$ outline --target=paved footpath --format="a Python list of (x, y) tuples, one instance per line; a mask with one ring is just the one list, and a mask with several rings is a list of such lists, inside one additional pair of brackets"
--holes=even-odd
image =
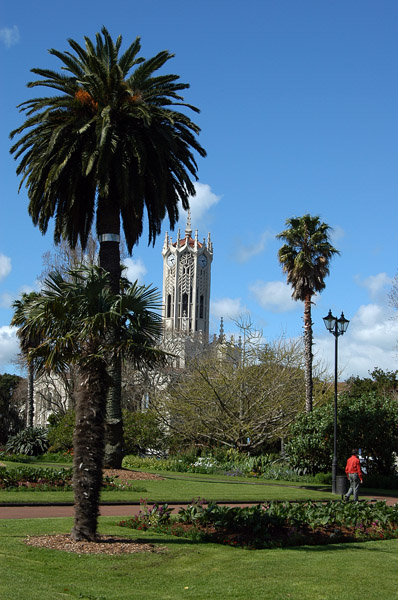
[[(52, 518), (55, 517), (71, 517), (74, 513), (74, 508), (72, 505), (56, 506), (26, 506), (0, 506), (0, 519)], [(141, 506), (138, 503), (129, 505), (100, 505), (100, 516), (130, 516), (138, 514)], [(398, 503), (398, 498), (387, 496), (369, 496), (368, 499), (372, 501), (381, 500), (385, 500), (387, 505), (392, 506)], [(226, 503), (219, 503), (228, 506), (247, 506), (259, 504), (258, 502), (253, 503), (236, 503), (232, 504)], [(186, 506), (187, 503), (179, 504), (168, 504), (176, 514), (181, 506)]]
[[(34, 506), (0, 506), (0, 519), (50, 518), (55, 517), (71, 517), (74, 513), (74, 508), (72, 505), (56, 506)], [(140, 506), (138, 503), (129, 505), (100, 505), (100, 516), (130, 516), (138, 514)], [(180, 504), (168, 504), (174, 513), (178, 513), (180, 506), (187, 506), (188, 503), (182, 503)], [(240, 503), (228, 504), (218, 503), (221, 505), (234, 506), (238, 505), (242, 507), (254, 505), (259, 503)]]

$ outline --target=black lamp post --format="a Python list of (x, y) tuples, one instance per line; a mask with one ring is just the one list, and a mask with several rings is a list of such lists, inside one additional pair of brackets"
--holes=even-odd
[(335, 366), (334, 389), (334, 440), (333, 451), (332, 474), (332, 493), (337, 494), (336, 486), (337, 464), (337, 390), (338, 368), (338, 337), (344, 334), (348, 328), (349, 320), (345, 319), (343, 312), (341, 313), (341, 317), (338, 319), (332, 314), (330, 309), (328, 314), (323, 320), (328, 331), (334, 335), (335, 339)]

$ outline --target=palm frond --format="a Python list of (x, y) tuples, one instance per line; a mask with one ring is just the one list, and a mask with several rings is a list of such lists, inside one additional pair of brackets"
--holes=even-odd
[(29, 215), (43, 233), (47, 231), (50, 219), (55, 218), (54, 240), (66, 239), (73, 246), (87, 239), (88, 229), (96, 218), (98, 231), (103, 228), (105, 204), (111, 198), (114, 213), (113, 222), (121, 219), (129, 253), (142, 234), (145, 209), (149, 218), (148, 243), (154, 243), (160, 232), (163, 219), (167, 214), (172, 229), (178, 218), (178, 202), (186, 209), (195, 190), (191, 179), (197, 178), (197, 167), (193, 152), (203, 157), (207, 154), (197, 140), (200, 129), (186, 114), (177, 109), (181, 106), (198, 113), (192, 104), (185, 103), (182, 92), (190, 87), (175, 74), (159, 74), (159, 70), (174, 56), (168, 51), (162, 51), (147, 60), (140, 56), (141, 42), (138, 36), (124, 53), (120, 53), (122, 41), (121, 36), (114, 41), (105, 27), (93, 42), (86, 36), (84, 47), (72, 39), (68, 40), (70, 50), (65, 53), (51, 48), (50, 53), (61, 62), (61, 71), (35, 68), (31, 71), (41, 78), (29, 84), (55, 90), (56, 94), (28, 100), (19, 106), (28, 115), (25, 123), (13, 131), (11, 152), (18, 161), (17, 174), (21, 177), (20, 186), (26, 185), (29, 199)]

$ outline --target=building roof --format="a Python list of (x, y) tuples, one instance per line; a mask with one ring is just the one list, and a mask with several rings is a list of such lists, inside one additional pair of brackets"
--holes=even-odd
[[(182, 247), (187, 243), (190, 247), (194, 247), (195, 243), (195, 241), (190, 235), (188, 238), (186, 237), (177, 241), (172, 244), (176, 248), (178, 243), (179, 245), (179, 247)], [(201, 242), (197, 241), (197, 244), (200, 249), (203, 245)]]

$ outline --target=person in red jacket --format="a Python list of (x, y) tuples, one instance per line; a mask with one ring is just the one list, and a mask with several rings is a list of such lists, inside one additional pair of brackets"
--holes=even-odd
[(358, 457), (358, 450), (353, 448), (351, 457), (347, 461), (345, 471), (350, 483), (349, 489), (345, 496), (343, 494), (343, 500), (348, 500), (350, 495), (353, 494), (354, 496), (354, 501), (358, 501), (358, 492), (360, 483), (363, 483), (363, 475), (361, 470), (360, 461)]

